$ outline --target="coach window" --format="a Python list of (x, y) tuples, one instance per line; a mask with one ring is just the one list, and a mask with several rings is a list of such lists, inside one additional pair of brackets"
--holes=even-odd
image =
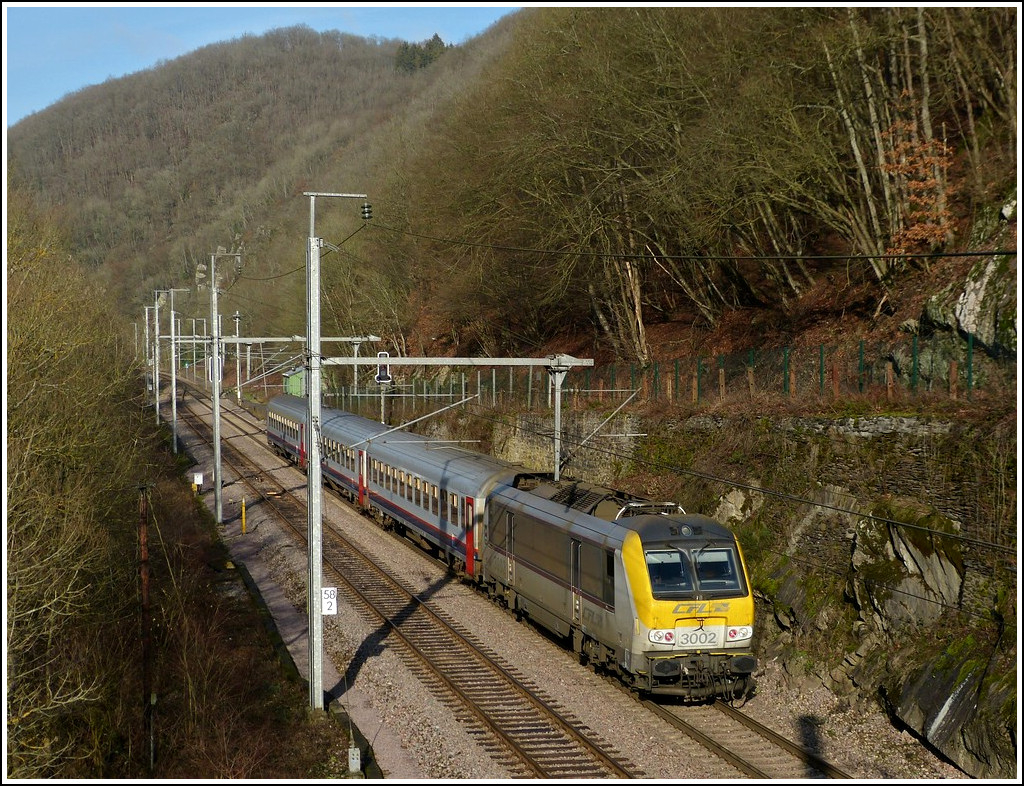
[(460, 516), (460, 510), (458, 494), (456, 493), (451, 493), (450, 498), (451, 522), (457, 525), (459, 524)]
[(439, 514), (438, 487), (432, 484), (431, 487), (431, 511), (435, 516)]

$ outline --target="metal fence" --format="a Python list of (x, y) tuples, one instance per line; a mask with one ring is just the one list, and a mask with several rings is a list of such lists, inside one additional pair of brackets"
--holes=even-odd
[[(969, 403), (981, 398), (1016, 397), (1017, 357), (995, 357), (977, 350), (972, 336), (966, 342), (935, 338), (924, 341), (913, 335), (906, 342), (889, 345), (861, 342), (852, 350), (826, 346), (752, 349), (736, 353), (661, 360), (643, 368), (635, 364), (612, 364), (574, 369), (564, 377), (562, 399), (581, 406), (591, 403), (617, 406), (631, 398), (635, 404), (661, 404), (700, 407), (757, 399), (811, 404), (860, 399), (876, 401), (952, 400)], [(444, 369), (430, 376), (395, 374), (393, 382), (384, 389), (375, 384), (341, 385), (328, 378), (324, 404), (365, 412), (379, 410), (383, 393), (398, 412), (415, 411), (414, 401), (452, 402), (476, 395), (479, 405), (534, 410), (552, 408), (554, 391), (548, 374), (544, 368), (514, 367), (475, 368), (469, 371)]]

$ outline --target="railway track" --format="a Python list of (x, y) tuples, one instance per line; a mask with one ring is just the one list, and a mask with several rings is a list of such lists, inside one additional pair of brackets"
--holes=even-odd
[(676, 706), (641, 700), (645, 707), (748, 777), (765, 780), (850, 779), (849, 775), (806, 748), (786, 738), (722, 701), (707, 705), (691, 706)]
[[(473, 733), (487, 739), (485, 747), (495, 759), (520, 777), (557, 778), (641, 778), (648, 777), (629, 761), (620, 761), (612, 747), (554, 703), (542, 691), (421, 596), (414, 593), (378, 565), (384, 563), (354, 546), (325, 520), (323, 540), (324, 569), (354, 607), (380, 627), (380, 639), (400, 643), (398, 650), (408, 665)], [(741, 777), (778, 780), (851, 778), (803, 745), (796, 744), (723, 702), (698, 706), (639, 700), (646, 709), (707, 750), (711, 768), (716, 757)], [(264, 470), (251, 463), (239, 442), (251, 437), (266, 451), (262, 423), (221, 407), (222, 427), (234, 434), (222, 432), (222, 460), (267, 504), (303, 549), (306, 543), (306, 504)], [(190, 413), (192, 429), (209, 442), (213, 428)], [(195, 404), (210, 406), (201, 399)]]

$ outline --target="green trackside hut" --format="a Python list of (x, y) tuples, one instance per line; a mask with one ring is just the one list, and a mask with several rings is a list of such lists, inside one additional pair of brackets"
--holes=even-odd
[(296, 368), (283, 374), (283, 392), (286, 394), (300, 397), (304, 397), (306, 393), (305, 376), (305, 369), (301, 367)]

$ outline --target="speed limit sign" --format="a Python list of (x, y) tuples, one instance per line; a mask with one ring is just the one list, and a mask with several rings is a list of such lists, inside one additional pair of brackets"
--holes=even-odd
[(322, 615), (337, 615), (337, 588), (321, 588), (322, 610)]

